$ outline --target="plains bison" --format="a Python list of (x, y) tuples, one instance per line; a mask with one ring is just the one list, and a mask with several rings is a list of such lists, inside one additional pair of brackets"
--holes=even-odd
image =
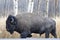
[(15, 31), (21, 34), (21, 38), (32, 37), (31, 33), (37, 33), (41, 35), (41, 34), (45, 33), (45, 37), (48, 38), (49, 38), (49, 34), (51, 33), (55, 38), (57, 38), (56, 31), (56, 23), (53, 19), (46, 17), (41, 17), (37, 15), (33, 16), (29, 15), (31, 16), (27, 15), (19, 15), (15, 16), (9, 15), (6, 21), (6, 27), (7, 31), (11, 33), (11, 34)]

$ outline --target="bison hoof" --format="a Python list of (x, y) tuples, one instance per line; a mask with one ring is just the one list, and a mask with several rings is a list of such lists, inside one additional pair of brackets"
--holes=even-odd
[(28, 35), (27, 37), (32, 37), (32, 35)]

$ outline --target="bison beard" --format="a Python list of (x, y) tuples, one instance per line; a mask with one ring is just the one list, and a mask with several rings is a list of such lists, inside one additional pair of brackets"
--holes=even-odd
[(45, 37), (48, 38), (49, 38), (49, 34), (51, 33), (55, 38), (57, 38), (56, 31), (56, 23), (53, 19), (41, 17), (37, 15), (31, 16), (33, 15), (28, 14), (30, 15), (25, 14), (27, 15), (19, 15), (15, 16), (9, 15), (6, 21), (6, 27), (7, 31), (11, 33), (11, 34), (15, 31), (21, 34), (21, 38), (32, 37), (31, 33), (37, 33), (41, 35), (41, 34), (45, 33)]

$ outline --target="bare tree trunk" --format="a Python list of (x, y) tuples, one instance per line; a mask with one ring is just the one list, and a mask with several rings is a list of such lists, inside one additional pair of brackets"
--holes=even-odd
[(38, 15), (40, 12), (39, 8), (40, 10), (40, 6), (41, 0), (38, 0)]
[(3, 12), (4, 11), (2, 16), (3, 18), (6, 14), (5, 13), (6, 8), (5, 10), (6, 6), (6, 0), (4, 0), (4, 8)]
[(18, 12), (18, 0), (13, 0), (14, 6), (13, 5), (14, 10), (14, 14), (16, 15), (13, 16), (16, 16)]
[(48, 12), (49, 8), (49, 0), (45, 1), (47, 2), (46, 7), (47, 5), (46, 10), (46, 12), (47, 14), (46, 14), (48, 18)]
[(59, 15), (57, 13), (57, 7), (58, 0), (55, 0), (55, 15), (56, 17), (56, 13), (58, 17)]
[(33, 0), (29, 0), (28, 8), (28, 12), (31, 13), (33, 12), (34, 1)]

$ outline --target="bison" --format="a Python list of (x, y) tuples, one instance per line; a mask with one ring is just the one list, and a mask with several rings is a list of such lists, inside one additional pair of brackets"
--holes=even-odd
[(21, 34), (21, 38), (33, 37), (32, 36), (31, 34), (33, 33), (37, 33), (41, 35), (41, 34), (45, 33), (45, 38), (49, 38), (49, 34), (51, 33), (55, 38), (57, 38), (56, 31), (56, 23), (53, 19), (46, 17), (41, 17), (37, 15), (33, 16), (29, 15), (31, 16), (27, 15), (16, 15), (18, 16), (9, 15), (6, 21), (6, 27), (7, 31), (11, 33), (12, 35), (14, 31), (19, 32), (17, 33)]

